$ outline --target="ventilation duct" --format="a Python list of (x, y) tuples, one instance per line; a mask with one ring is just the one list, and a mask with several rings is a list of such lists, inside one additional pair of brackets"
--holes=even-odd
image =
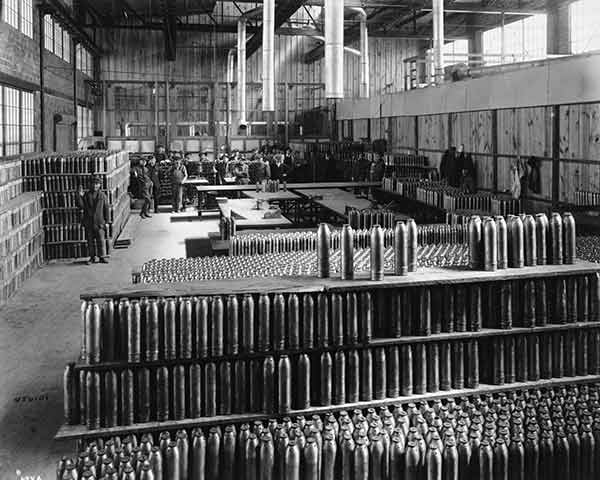
[(246, 19), (242, 17), (238, 20), (237, 55), (237, 86), (238, 96), (237, 94), (239, 117), (239, 125), (241, 126), (246, 124)]
[(444, 61), (443, 56), (444, 34), (444, 0), (433, 0), (433, 57), (435, 81), (438, 84), (442, 83), (444, 76)]
[(343, 0), (324, 0), (325, 26), (325, 94), (327, 98), (344, 98), (344, 91), (343, 66), (344, 58), (343, 54), (344, 50), (344, 4)]
[(367, 16), (365, 9), (353, 7), (348, 8), (359, 15), (360, 19), (360, 88), (359, 93), (361, 98), (368, 98), (370, 89), (369, 80), (369, 54), (368, 39)]
[(263, 7), (263, 40), (262, 44), (263, 52), (262, 72), (263, 98), (262, 111), (275, 111), (274, 68), (274, 20), (275, 0), (264, 0)]

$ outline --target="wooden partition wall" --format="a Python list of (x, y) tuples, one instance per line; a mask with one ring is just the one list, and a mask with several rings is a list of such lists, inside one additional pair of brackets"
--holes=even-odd
[[(540, 161), (541, 190), (539, 194), (530, 193), (531, 199), (546, 203), (554, 201), (570, 201), (577, 190), (600, 191), (600, 102), (568, 105), (502, 109), (414, 116), (403, 116), (350, 120), (345, 120), (345, 132), (352, 132), (353, 139), (357, 141), (370, 135), (371, 139), (386, 138), (389, 152), (396, 153), (417, 151), (428, 156), (432, 165), (439, 166), (443, 152), (451, 145), (457, 146), (463, 143), (466, 152), (472, 153), (476, 166), (478, 188), (494, 191), (504, 191), (510, 188), (510, 163), (519, 156), (526, 159), (533, 155)], [(557, 178), (553, 181), (553, 157), (557, 160)], [(553, 186), (557, 191), (553, 199)]]

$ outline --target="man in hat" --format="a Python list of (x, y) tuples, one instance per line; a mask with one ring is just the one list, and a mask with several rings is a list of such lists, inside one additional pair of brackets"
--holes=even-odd
[(172, 199), (173, 211), (176, 212), (183, 208), (183, 183), (187, 178), (187, 171), (185, 166), (183, 165), (181, 155), (177, 154), (173, 155), (174, 165), (171, 173), (172, 195)]
[(82, 184), (79, 188), (79, 195), (77, 198), (78, 205), (82, 212), (82, 224), (86, 230), (86, 234), (90, 259), (87, 264), (100, 262), (101, 263), (108, 263), (106, 256), (106, 234), (108, 230), (109, 214), (109, 206), (108, 201), (105, 195), (101, 190), (101, 179), (98, 177), (93, 177), (90, 190), (85, 193)]
[(160, 196), (160, 180), (159, 169), (154, 156), (149, 159), (147, 168), (149, 177), (152, 182), (152, 194), (154, 202), (154, 212), (159, 214)]
[(143, 218), (151, 218), (150, 211), (152, 197), (152, 193), (153, 183), (150, 177), (148, 168), (146, 166), (146, 159), (141, 157), (140, 162), (139, 176), (138, 180), (140, 184), (140, 192), (143, 203), (140, 215)]

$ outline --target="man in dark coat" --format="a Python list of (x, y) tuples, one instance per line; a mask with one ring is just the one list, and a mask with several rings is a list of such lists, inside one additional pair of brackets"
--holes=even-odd
[(149, 171), (146, 165), (146, 159), (142, 158), (140, 161), (139, 178), (140, 188), (140, 192), (143, 203), (140, 215), (143, 218), (151, 218), (150, 211), (152, 196), (152, 190), (153, 184), (151, 179), (149, 175)]
[(88, 192), (84, 192), (83, 186), (79, 186), (79, 194), (77, 198), (78, 207), (82, 210), (82, 224), (86, 230), (86, 234), (90, 259), (87, 264), (100, 262), (101, 263), (108, 263), (106, 256), (106, 234), (108, 230), (109, 214), (109, 206), (108, 201), (105, 195), (101, 190), (101, 179), (95, 176), (92, 180), (91, 188)]
[(183, 197), (183, 183), (187, 178), (187, 169), (182, 163), (180, 155), (174, 155), (174, 165), (171, 172), (172, 196), (173, 212), (179, 212), (179, 210), (184, 208)]
[(148, 175), (152, 183), (152, 194), (154, 205), (154, 212), (159, 214), (160, 194), (160, 182), (159, 169), (155, 157), (150, 157), (148, 165)]

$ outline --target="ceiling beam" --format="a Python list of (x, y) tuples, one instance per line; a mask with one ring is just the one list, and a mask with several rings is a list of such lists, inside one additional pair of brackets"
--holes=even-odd
[[(276, 31), (299, 9), (306, 3), (306, 0), (286, 0), (275, 5), (274, 25)], [(247, 41), (246, 48), (246, 53), (248, 58), (259, 49), (262, 43), (262, 24), (256, 33)]]
[(167, 61), (175, 61), (176, 57), (176, 40), (177, 24), (176, 17), (174, 14), (174, 9), (175, 7), (174, 0), (162, 0), (161, 3), (163, 11), (164, 25), (165, 52)]

